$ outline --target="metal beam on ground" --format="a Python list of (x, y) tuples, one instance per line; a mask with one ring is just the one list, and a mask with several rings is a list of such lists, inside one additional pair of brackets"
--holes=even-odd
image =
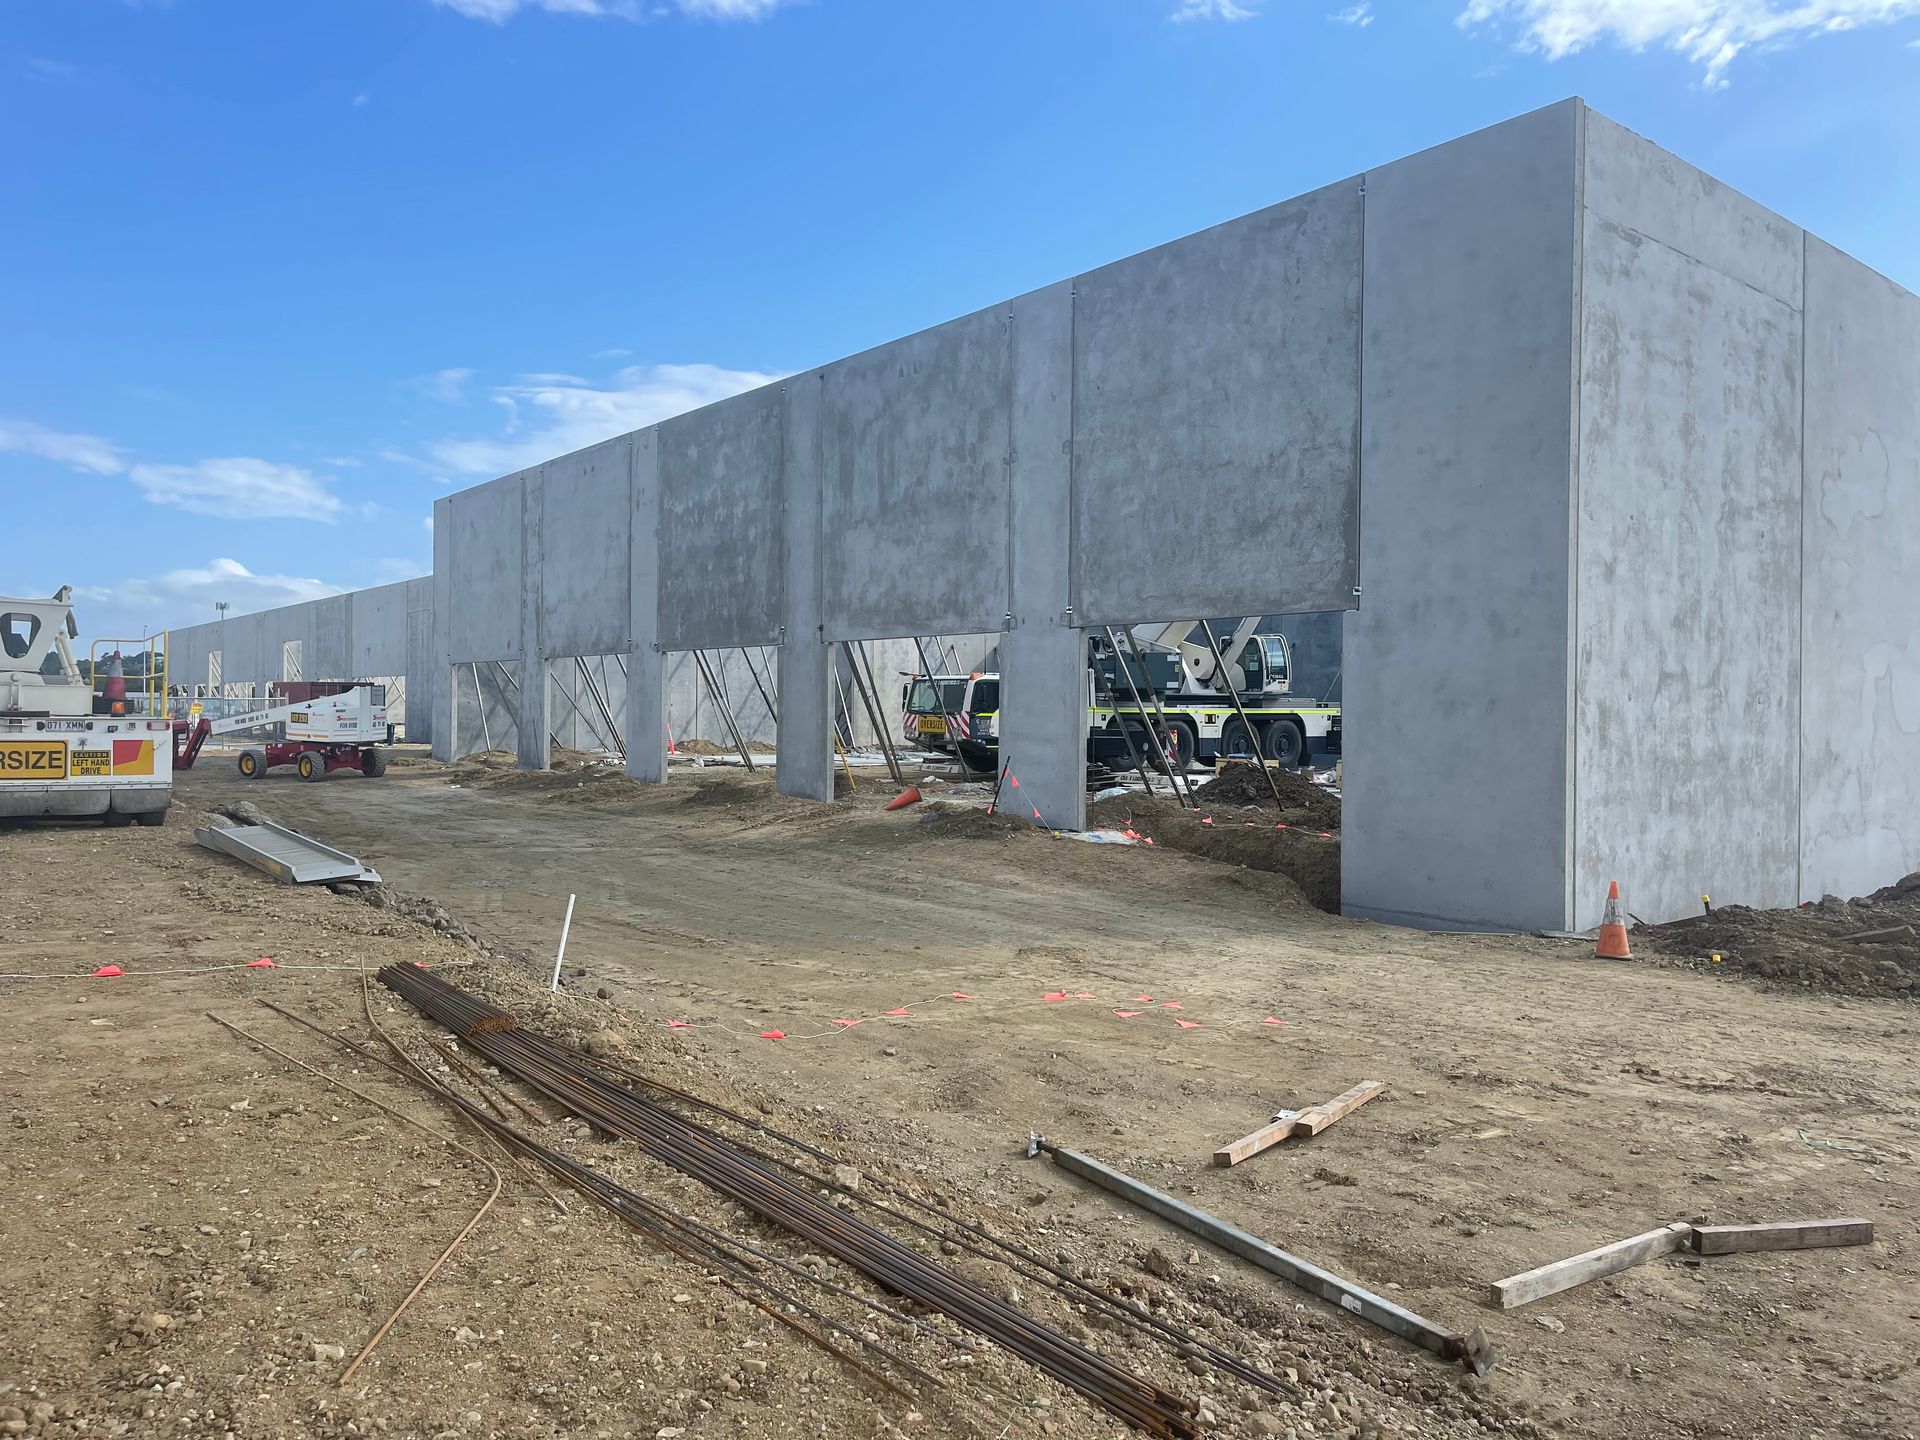
[(1244, 1259), (1326, 1299), (1365, 1320), (1484, 1375), (1494, 1363), (1494, 1350), (1479, 1327), (1466, 1334), (1449, 1332), (1398, 1305), (1234, 1226), (1083, 1154), (1030, 1133), (1029, 1154), (1048, 1153), (1060, 1167), (1134, 1203)]

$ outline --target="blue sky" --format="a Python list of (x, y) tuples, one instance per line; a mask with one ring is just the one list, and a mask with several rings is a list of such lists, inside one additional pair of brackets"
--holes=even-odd
[(1030, 289), (1574, 93), (1898, 279), (1920, 289), (1920, 0), (915, 0), (0, 0), (0, 593), (40, 594), (74, 583), (88, 633), (133, 633), (212, 617), (216, 598), (241, 612), (430, 569), (428, 517), (435, 496)]

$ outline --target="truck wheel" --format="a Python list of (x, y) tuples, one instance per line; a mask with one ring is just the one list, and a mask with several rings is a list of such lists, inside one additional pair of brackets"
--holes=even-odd
[(1269, 725), (1265, 734), (1265, 752), (1268, 759), (1288, 769), (1297, 767), (1305, 752), (1305, 741), (1303, 732), (1294, 721), (1283, 719)]
[(1224, 723), (1220, 743), (1220, 755), (1225, 756), (1253, 757), (1261, 753), (1255, 739), (1247, 725), (1237, 715)]
[(1115, 752), (1113, 757), (1103, 762), (1118, 773), (1130, 772), (1142, 766), (1158, 769), (1158, 760), (1149, 728), (1145, 722), (1137, 718), (1129, 718), (1115, 722), (1111, 731), (1113, 743), (1106, 748)]
[(361, 752), (361, 768), (364, 776), (372, 778), (383, 776), (387, 770), (387, 755), (385, 751), (374, 747), (364, 747)]
[(139, 812), (134, 818), (137, 824), (144, 827), (165, 826), (169, 812), (168, 808), (154, 811)]
[(318, 781), (324, 778), (326, 772), (323, 757), (317, 751), (308, 751), (300, 754), (296, 763), (298, 773), (303, 780)]
[(252, 749), (242, 750), (238, 758), (238, 767), (240, 775), (246, 779), (259, 779), (266, 769), (262, 752)]

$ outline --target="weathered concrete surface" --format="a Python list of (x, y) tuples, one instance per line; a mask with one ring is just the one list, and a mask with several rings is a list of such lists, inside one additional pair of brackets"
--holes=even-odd
[(313, 601), (307, 609), (303, 654), (303, 673), (308, 678), (349, 678), (352, 670), (352, 600), (349, 593)]
[(1802, 601), (1800, 894), (1805, 898), (1866, 893), (1920, 867), (1920, 569), (1920, 299), (1819, 240), (1809, 238), (1807, 250), (1806, 415)]
[(1362, 199), (1358, 179), (1346, 181), (1081, 276), (1073, 282), (1074, 604), (1082, 624), (1132, 623), (1186, 617), (1349, 608), (1357, 558)]
[(539, 623), (542, 651), (548, 657), (609, 653), (625, 649), (628, 630), (629, 522), (633, 436), (626, 435), (546, 463), (541, 469), (541, 543), (539, 551)]
[(447, 599), (451, 611), (446, 616), (448, 658), (454, 663), (491, 659), (520, 659), (523, 638), (521, 616), (526, 579), (525, 487), (539, 482), (539, 467), (449, 496), (447, 513), (451, 586)]
[(659, 426), (661, 489), (659, 532), (661, 637), (666, 648), (683, 650), (775, 642), (784, 614), (784, 398), (779, 387), (770, 387), (712, 405)]
[(1582, 105), (1583, 129), (1582, 203), (1590, 213), (1693, 258), (1699, 263), (1799, 310), (1802, 302), (1802, 230), (1770, 210), (1603, 115)]
[(1063, 284), (1020, 298), (1012, 309), (1011, 511), (1009, 528), (1010, 616), (1001, 647), (1003, 685), (1001, 762), (1018, 781), (1018, 795), (1005, 794), (1009, 810), (1055, 829), (1085, 828), (1087, 697), (1085, 633), (1072, 623), (1070, 550), (1059, 542), (1072, 525), (1075, 312), (1072, 286)]
[(540, 558), (544, 553), (544, 502), (547, 493), (542, 472), (523, 485), (521, 493), (524, 570), (518, 595), (520, 635), (517, 653), (523, 658), (518, 696), (516, 764), (521, 769), (546, 770), (551, 758), (551, 693), (545, 661), (543, 630), (547, 615)]
[(1592, 116), (1586, 139), (1576, 597), (1577, 622), (1574, 924), (1598, 923), (1610, 880), (1622, 879), (1634, 912), (1651, 921), (1697, 912), (1701, 893), (1761, 906), (1798, 902), (1801, 325), (1799, 231), (1610, 122)]
[(658, 537), (660, 525), (661, 479), (658, 430), (653, 428), (633, 435), (629, 493), (629, 559), (627, 673), (621, 722), (626, 743), (626, 774), (636, 779), (656, 783), (665, 780), (667, 747), (663, 674), (664, 652), (660, 643)]
[(784, 440), (786, 504), (783, 537), (785, 587), (781, 637), (781, 679), (776, 788), (782, 794), (824, 801), (832, 800), (834, 779), (832, 664), (823, 622), (822, 463), (823, 437), (823, 374), (813, 370), (785, 383)]
[(822, 372), (820, 440), (824, 622), (830, 639), (852, 639), (990, 629), (1002, 623), (1007, 606), (1008, 459), (1010, 439), (1011, 367), (1008, 308), (1001, 305), (830, 365)]
[(1347, 625), (1343, 882), (1346, 912), (1404, 924), (1480, 927), (1556, 927), (1565, 924), (1569, 858), (1570, 602), (1577, 102), (1532, 114), (1367, 174), (1361, 604)]
[(349, 593), (345, 598), (349, 606), (349, 658), (338, 674), (345, 677), (408, 676), (408, 617), (412, 588), (422, 582), (403, 581)]
[(452, 618), (453, 530), (451, 497), (439, 498), (433, 504), (433, 571), (431, 577), (431, 613), (427, 621), (431, 662), (433, 718), (431, 742), (435, 759), (451, 760), (457, 752), (458, 707), (452, 658)]

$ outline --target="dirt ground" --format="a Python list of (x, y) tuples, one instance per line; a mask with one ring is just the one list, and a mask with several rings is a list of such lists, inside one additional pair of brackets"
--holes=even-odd
[[(420, 959), (555, 1033), (619, 1047), (650, 1073), (757, 1114), (863, 1169), (930, 1193), (1286, 1377), (1291, 1394), (1263, 1399), (1201, 1363), (1113, 1331), (1003, 1267), (952, 1257), (1140, 1373), (1204, 1403), (1218, 1435), (1904, 1436), (1920, 1430), (1914, 1229), (1920, 1072), (1912, 1001), (1785, 992), (1665, 963), (1601, 963), (1577, 943), (1413, 933), (1322, 914), (1286, 878), (1173, 850), (1088, 845), (962, 815), (880, 811), (892, 789), (861, 774), (851, 800), (831, 809), (771, 796), (764, 779), (707, 769), (652, 789), (570, 773), (503, 784), (417, 760), (385, 777), (245, 782), (215, 762), (184, 776), (168, 829), (0, 831), (0, 925), (9, 939), (6, 988), (0, 1075), (8, 1181), (0, 1196), (0, 1433), (169, 1436), (1119, 1436), (1121, 1426), (1011, 1358), (975, 1356), (951, 1388), (905, 1401), (870, 1384), (712, 1282), (575, 1202), (567, 1215), (517, 1179), (345, 1390), (335, 1378), (489, 1191), (481, 1164), (213, 1024), (210, 1011), (451, 1137), (454, 1124), (431, 1103), (253, 1002), (263, 995), (364, 1039), (360, 966)], [(1132, 1172), (1455, 1329), (1486, 1328), (1500, 1360), (1478, 1381), (1023, 1155), (1030, 1127)], [(1719, 1222), (1858, 1213), (1879, 1226), (1869, 1248), (1658, 1262), (1512, 1312), (1487, 1307), (1486, 1282), (1662, 1223), (1703, 1214)], [(290, 890), (191, 844), (191, 814), (242, 799), (358, 854), (421, 904), (382, 909), (324, 891)], [(1222, 1171), (1207, 1156), (1268, 1117), (1372, 1078), (1389, 1092), (1319, 1136)], [(745, 1223), (694, 1187), (574, 1125), (554, 1126), (575, 1153), (640, 1189), (725, 1224)], [(569, 893), (578, 895), (563, 995), (540, 998)], [(376, 994), (377, 1017), (424, 1059), (432, 1027)]]

